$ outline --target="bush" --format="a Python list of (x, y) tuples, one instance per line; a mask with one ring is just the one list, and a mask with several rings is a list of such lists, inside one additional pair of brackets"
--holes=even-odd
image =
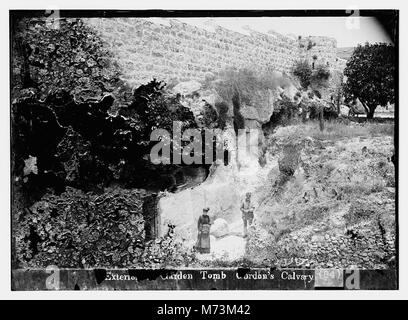
[(376, 216), (380, 213), (377, 207), (377, 206), (361, 201), (356, 201), (351, 204), (351, 205), (348, 211), (344, 216), (346, 220), (348, 225), (352, 225), (358, 223), (362, 221), (371, 219)]
[(318, 65), (314, 70), (310, 78), (310, 81), (313, 87), (326, 87), (331, 74), (327, 66), (323, 65)]
[(21, 19), (16, 21), (16, 32), (12, 43), (13, 57), (12, 61), (14, 98), (20, 95), (19, 90), (23, 88), (35, 88), (39, 100), (47, 99), (48, 95), (56, 90), (64, 90), (68, 92), (80, 102), (92, 99), (99, 100), (107, 93), (113, 93), (122, 104), (130, 97), (131, 91), (120, 79), (120, 69), (113, 59), (113, 55), (109, 50), (109, 46), (101, 40), (96, 31), (85, 25), (81, 19), (60, 19), (58, 28), (49, 27), (47, 19), (32, 19)]
[(201, 113), (202, 118), (202, 122), (205, 128), (213, 128), (217, 126), (218, 124), (218, 114), (215, 108), (211, 105), (210, 104), (206, 104), (204, 107), (203, 111)]
[(215, 88), (214, 88), (224, 101), (228, 102), (232, 102), (232, 100), (238, 98), (241, 104), (251, 105), (251, 104), (256, 96), (256, 93), (260, 91), (273, 90), (280, 86), (287, 86), (290, 82), (286, 76), (278, 76), (271, 70), (258, 70), (254, 67), (253, 69), (244, 68), (239, 70), (231, 69), (227, 69), (219, 73), (219, 80), (215, 82)]
[[(13, 147), (13, 197), (17, 198), (13, 203), (13, 223), (14, 263), (21, 266), (42, 267), (56, 263), (59, 267), (116, 266), (122, 267), (139, 263), (139, 257), (144, 251), (144, 219), (142, 213), (143, 199), (142, 192), (134, 189), (143, 187), (152, 190), (162, 190), (173, 186), (173, 181), (166, 180), (175, 166), (156, 166), (143, 157), (150, 151), (150, 134), (156, 125), (171, 130), (173, 121), (181, 121), (184, 127), (196, 126), (192, 112), (181, 105), (175, 97), (166, 94), (161, 83), (154, 81), (135, 90), (133, 103), (128, 107), (120, 108), (117, 115), (111, 115), (108, 111), (114, 99), (110, 96), (99, 102), (77, 103), (70, 94), (64, 91), (50, 95), (45, 101), (38, 101), (36, 97), (26, 98), (12, 105)], [(24, 160), (37, 163), (27, 170)], [(121, 186), (114, 190), (106, 188), (112, 185)]]
[(327, 66), (323, 65), (318, 65), (313, 70), (307, 60), (296, 61), (292, 74), (298, 78), (303, 89), (307, 89), (310, 87), (315, 91), (320, 88), (328, 85), (327, 81), (329, 80), (331, 74)]
[(186, 265), (194, 258), (192, 252), (186, 250), (169, 235), (153, 240), (145, 241), (147, 237), (145, 219), (143, 212), (143, 202), (147, 194), (140, 190), (110, 189), (100, 195), (93, 193), (85, 193), (77, 189), (67, 188), (67, 191), (58, 196), (49, 194), (24, 211), (20, 212), (17, 224), (14, 228), (15, 234), (15, 243), (18, 267), (36, 267), (43, 268), (49, 265), (56, 265), (61, 268), (130, 267), (164, 267)]
[(67, 187), (67, 191), (58, 196), (51, 194), (45, 196), (28, 209), (20, 212), (18, 218), (18, 227), (14, 229), (15, 234), (17, 259), (21, 266), (36, 267), (45, 267), (52, 264), (62, 268), (67, 267), (83, 268), (100, 266), (107, 267), (123, 267), (132, 263), (143, 252), (144, 234), (144, 221), (142, 213), (143, 195), (140, 191), (119, 189), (109, 190), (101, 195), (90, 193)]
[(221, 129), (224, 129), (227, 120), (229, 107), (227, 103), (223, 102), (219, 102), (221, 103), (217, 103), (215, 106), (218, 112), (217, 127)]
[(315, 43), (310, 40), (308, 41), (307, 50), (313, 49), (312, 48), (317, 44)]
[(294, 76), (295, 76), (299, 79), (301, 86), (305, 89), (307, 89), (311, 83), (312, 69), (310, 65), (306, 60), (302, 60), (295, 63), (295, 65), (293, 71)]
[(287, 125), (297, 118), (299, 110), (299, 106), (289, 98), (283, 95), (281, 99), (276, 102), (275, 109), (270, 120), (270, 123), (283, 125)]
[(255, 91), (262, 90), (272, 89), (273, 85), (266, 75), (257, 73), (253, 70), (247, 69), (233, 70), (235, 69), (227, 69), (219, 73), (220, 82), (219, 80), (215, 89), (225, 102), (226, 101), (230, 102), (238, 98), (240, 103), (250, 105)]

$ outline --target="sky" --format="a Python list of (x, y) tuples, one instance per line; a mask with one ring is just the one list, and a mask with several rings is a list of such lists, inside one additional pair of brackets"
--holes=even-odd
[(242, 33), (246, 33), (245, 26), (247, 26), (251, 29), (266, 33), (269, 29), (285, 35), (290, 34), (297, 36), (325, 36), (334, 37), (337, 41), (337, 47), (353, 47), (358, 44), (381, 42), (392, 43), (388, 36), (377, 22), (375, 18), (367, 17), (247, 17), (231, 18), (178, 18), (178, 20), (204, 28), (211, 29), (216, 24), (229, 29), (237, 31)]

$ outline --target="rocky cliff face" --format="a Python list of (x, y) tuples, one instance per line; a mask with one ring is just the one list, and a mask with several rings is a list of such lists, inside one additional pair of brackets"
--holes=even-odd
[[(57, 29), (51, 28), (41, 18), (13, 21), (15, 27), (12, 45), (13, 54), (12, 129), (12, 155), (13, 229), (16, 236), (13, 240), (13, 263), (17, 266), (45, 266), (53, 259), (62, 266), (123, 266), (142, 261), (148, 241), (158, 233), (152, 229), (151, 214), (143, 208), (145, 201), (160, 190), (174, 189), (183, 184), (193, 184), (206, 178), (205, 168), (189, 168), (184, 171), (173, 166), (154, 166), (145, 156), (149, 154), (152, 145), (149, 138), (154, 126), (168, 128), (175, 121), (182, 121), (186, 128), (196, 125), (193, 114), (182, 106), (176, 98), (165, 93), (160, 82), (152, 82), (133, 90), (118, 78), (121, 71), (113, 62), (105, 43), (89, 28), (77, 19), (61, 20)], [(93, 255), (86, 250), (97, 250), (112, 245), (114, 256)], [(105, 231), (121, 227), (120, 235), (109, 238)], [(109, 208), (95, 204), (101, 199), (109, 204)], [(87, 235), (97, 225), (98, 231), (91, 236)], [(134, 217), (138, 221), (137, 226), (130, 223)], [(157, 115), (164, 116), (159, 122)], [(133, 246), (139, 238), (137, 248)]]
[[(213, 109), (219, 111), (216, 104), (227, 101), (226, 121), (220, 137), (226, 142), (229, 158), (227, 166), (220, 162), (216, 162), (211, 166), (208, 178), (201, 184), (174, 194), (168, 194), (160, 199), (159, 203), (161, 218), (162, 232), (166, 233), (169, 225), (175, 226), (175, 235), (185, 241), (187, 246), (192, 246), (197, 231), (196, 226), (197, 219), (202, 213), (202, 208), (210, 207), (210, 215), (213, 220), (220, 218), (235, 226), (232, 231), (235, 237), (237, 232), (242, 238), (242, 224), (240, 210), (240, 206), (246, 192), (251, 192), (263, 181), (262, 177), (268, 169), (260, 167), (260, 159), (264, 139), (262, 125), (269, 122), (274, 110), (274, 105), (280, 92), (286, 90), (279, 86), (261, 89), (251, 93), (251, 97), (243, 99), (238, 111), (243, 121), (241, 130), (237, 132), (235, 124), (237, 111), (234, 107), (234, 101), (222, 99), (220, 95), (225, 88), (218, 86), (217, 82), (204, 85), (194, 81), (179, 83), (173, 90), (181, 96), (181, 103), (191, 110), (195, 115), (198, 121), (202, 121), (208, 109), (213, 106), (209, 103), (214, 103)], [(277, 81), (280, 85), (284, 82)]]
[[(230, 225), (228, 245), (238, 242), (238, 256), (244, 251), (240, 205), (246, 192), (252, 192), (267, 182), (268, 172), (278, 163), (276, 158), (261, 166), (259, 161), (264, 141), (262, 127), (271, 120), (280, 96), (283, 92), (291, 102), (294, 98), (296, 85), (284, 76), (301, 50), (297, 42), (282, 36), (253, 33), (249, 36), (218, 29), (215, 34), (173, 21), (164, 26), (141, 19), (61, 19), (58, 29), (50, 28), (41, 18), (18, 21), (13, 44), (12, 141), (13, 223), (17, 236), (14, 240), (16, 265), (41, 266), (52, 260), (61, 261), (61, 266), (131, 266), (150, 263), (156, 259), (161, 262), (178, 253), (171, 239), (185, 240), (189, 248), (196, 235), (196, 222), (204, 207), (209, 207), (213, 219), (222, 218)], [(148, 155), (153, 143), (148, 139), (155, 128), (162, 128), (171, 132), (173, 121), (181, 121), (184, 128), (219, 128), (224, 138), (227, 160), (214, 162), (207, 173), (208, 166), (152, 165)], [(250, 80), (235, 91), (234, 79), (214, 76), (227, 67), (242, 68), (256, 63), (259, 69), (280, 70), (258, 87), (253, 86), (251, 75), (243, 73), (242, 77)], [(154, 221), (145, 206), (155, 207), (156, 203), (160, 214), (160, 222)], [(161, 237), (157, 242), (147, 244), (157, 231)], [(171, 82), (167, 88), (159, 81), (150, 81), (152, 77)], [(112, 256), (103, 257), (109, 246), (113, 248)], [(162, 191), (158, 204), (151, 197)], [(107, 229), (117, 230), (117, 235), (107, 234)], [(258, 205), (261, 199), (255, 194), (254, 205)], [(159, 252), (162, 243), (168, 253)], [(91, 250), (102, 250), (96, 256)], [(95, 224), (98, 232), (91, 232)], [(250, 129), (255, 135), (247, 134)]]
[(266, 265), (274, 264), (283, 267), (316, 268), (314, 267), (345, 268), (355, 264), (361, 268), (388, 269), (393, 263), (392, 257), (395, 253), (395, 214), (394, 191), (394, 166), (386, 157), (392, 153), (393, 144), (391, 136), (373, 136), (362, 126), (344, 127), (349, 131), (356, 131), (347, 138), (341, 135), (337, 139), (327, 134), (325, 139), (316, 139), (313, 132), (319, 132), (317, 125), (309, 125), (280, 127), (270, 138), (272, 143), (268, 151), (276, 154), (278, 164), (269, 171), (267, 183), (258, 189), (260, 204), (255, 211), (256, 221), (247, 249), (250, 259), (262, 263), (263, 258), (267, 260)]

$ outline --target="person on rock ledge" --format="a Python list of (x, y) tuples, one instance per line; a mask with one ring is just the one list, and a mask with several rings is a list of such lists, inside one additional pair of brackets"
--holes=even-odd
[(199, 253), (210, 253), (210, 231), (211, 223), (210, 218), (208, 214), (209, 208), (204, 208), (203, 210), (203, 214), (199, 217), (197, 226), (198, 230), (197, 242), (196, 243), (194, 247)]
[(253, 221), (254, 217), (254, 211), (255, 207), (251, 205), (251, 194), (249, 191), (246, 195), (245, 201), (242, 203), (241, 208), (243, 222), (244, 228), (244, 237), (247, 237), (247, 232), (248, 224), (251, 225)]

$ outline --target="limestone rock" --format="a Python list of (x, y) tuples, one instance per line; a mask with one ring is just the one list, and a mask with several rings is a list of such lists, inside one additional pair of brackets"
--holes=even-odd
[(243, 257), (245, 252), (245, 242), (244, 238), (237, 236), (231, 235), (218, 240), (211, 244), (212, 246), (212, 252), (216, 258), (221, 259), (225, 259), (231, 261), (237, 260)]
[(200, 83), (196, 81), (188, 81), (186, 82), (182, 82), (176, 85), (172, 90), (173, 94), (180, 94), (180, 103), (185, 107), (191, 110), (194, 115), (195, 119), (199, 126), (209, 128), (214, 127), (217, 123), (218, 113), (216, 107), (217, 104), (223, 101), (214, 89), (204, 89)]
[(24, 160), (25, 165), (23, 170), (24, 172), (24, 176), (31, 174), (29, 173), (38, 174), (37, 162), (37, 158), (32, 156), (29, 156), (28, 159)]
[(174, 87), (172, 91), (177, 94), (179, 94), (183, 96), (191, 95), (193, 94), (200, 89), (201, 89), (201, 85), (199, 82), (192, 80), (194, 81), (190, 81), (182, 82), (178, 84)]
[(248, 125), (248, 121), (255, 120), (260, 124), (263, 124), (269, 121), (272, 115), (274, 110), (274, 106), (275, 96), (273, 91), (269, 89), (265, 90), (259, 90), (253, 93), (253, 95), (251, 98), (251, 105), (243, 105), (240, 111), (245, 120), (246, 127)]
[(212, 224), (210, 233), (216, 237), (218, 238), (227, 235), (229, 232), (229, 228), (228, 224), (226, 220), (221, 218), (219, 218), (215, 220), (213, 226)]

